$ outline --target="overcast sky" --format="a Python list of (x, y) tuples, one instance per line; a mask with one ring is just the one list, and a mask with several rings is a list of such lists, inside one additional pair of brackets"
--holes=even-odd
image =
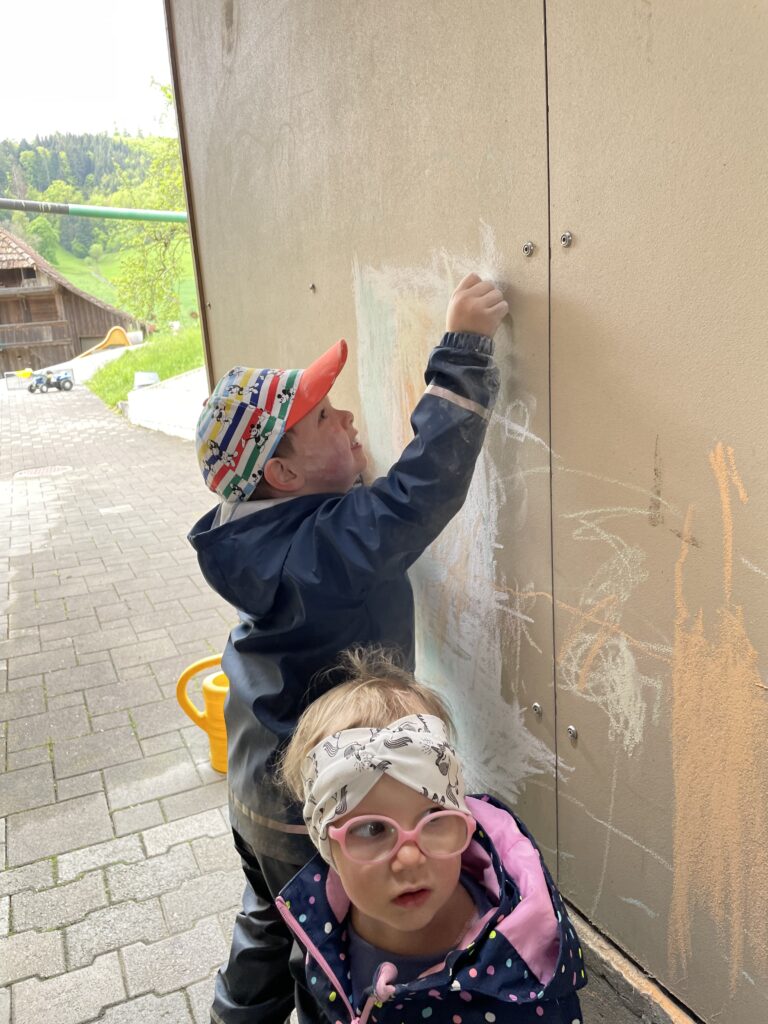
[(162, 0), (38, 0), (35, 4), (3, 3), (0, 24), (0, 64), (4, 93), (0, 111), (0, 139), (29, 139), (57, 131), (79, 133), (113, 132), (176, 135), (174, 116), (161, 120), (166, 105), (158, 89), (151, 85), (152, 79), (168, 85), (171, 79)]

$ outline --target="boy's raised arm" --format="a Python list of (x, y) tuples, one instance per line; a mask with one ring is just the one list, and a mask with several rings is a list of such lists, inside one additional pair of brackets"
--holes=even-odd
[(415, 435), (386, 475), (366, 487), (356, 487), (338, 500), (327, 502), (300, 527), (284, 568), (289, 575), (323, 586), (329, 579), (347, 580), (350, 595), (357, 594), (411, 565), (458, 511), (465, 500), (498, 389), (498, 372), (493, 359), (493, 335), (509, 309), (499, 289), (472, 273), (461, 281), (451, 297), (446, 318), (447, 332), (431, 354), (425, 375), (427, 388), (410, 419)]

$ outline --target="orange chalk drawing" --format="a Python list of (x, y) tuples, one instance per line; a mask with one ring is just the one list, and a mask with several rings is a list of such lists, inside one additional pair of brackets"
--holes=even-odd
[(764, 962), (768, 951), (768, 925), (762, 897), (768, 890), (768, 745), (765, 740), (768, 700), (757, 668), (757, 654), (746, 632), (743, 609), (733, 599), (733, 491), (743, 505), (748, 499), (732, 450), (719, 443), (710, 455), (710, 465), (717, 484), (721, 506), (723, 537), (723, 601), (714, 624), (707, 627), (701, 608), (692, 616), (684, 596), (684, 573), (694, 515), (693, 506), (686, 514), (682, 545), (675, 569), (675, 630), (672, 665), (673, 700), (672, 745), (675, 791), (673, 882), (668, 935), (669, 961), (684, 973), (697, 945), (697, 930), (714, 919), (729, 962), (731, 987), (734, 991), (743, 968), (747, 944), (755, 962)]

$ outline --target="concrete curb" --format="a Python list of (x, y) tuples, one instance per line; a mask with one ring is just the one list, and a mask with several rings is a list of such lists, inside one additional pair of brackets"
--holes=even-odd
[(202, 406), (209, 393), (206, 370), (202, 367), (129, 392), (126, 403), (121, 403), (121, 407), (129, 421), (133, 424), (189, 440), (194, 439), (197, 420)]

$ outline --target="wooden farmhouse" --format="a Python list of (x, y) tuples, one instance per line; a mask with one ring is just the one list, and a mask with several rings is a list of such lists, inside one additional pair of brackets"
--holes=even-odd
[(27, 244), (0, 226), (0, 372), (11, 371), (27, 367), (37, 369), (72, 359), (103, 338), (111, 327), (118, 325), (129, 331), (139, 326), (133, 317), (78, 289)]

